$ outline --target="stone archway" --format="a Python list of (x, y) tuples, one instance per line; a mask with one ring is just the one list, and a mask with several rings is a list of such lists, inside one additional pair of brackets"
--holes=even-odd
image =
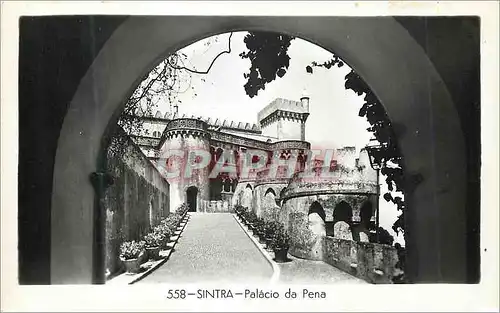
[(241, 193), (241, 199), (240, 204), (244, 207), (251, 209), (252, 204), (253, 200), (253, 190), (251, 185), (249, 184), (248, 183)]
[(326, 217), (325, 212), (323, 208), (320, 203), (316, 201), (311, 204), (311, 205), (308, 212), (308, 217), (310, 225), (310, 228), (315, 234), (320, 235), (326, 236), (325, 219)]
[[(464, 142), (463, 135), (448, 136), (462, 133), (457, 114), (445, 85), (423, 50), (400, 24), (394, 18), (306, 17), (211, 17), (159, 16), (149, 17), (135, 16), (127, 19), (114, 33), (101, 50), (81, 82), (70, 104), (61, 129), (55, 159), (51, 215), (51, 283), (88, 283), (102, 280), (102, 275), (96, 272), (100, 252), (94, 248), (94, 233), (104, 231), (98, 222), (100, 211), (95, 208), (95, 192), (89, 180), (89, 173), (102, 171), (102, 140), (116, 120), (124, 102), (144, 75), (160, 60), (170, 53), (207, 36), (235, 30), (260, 30), (275, 31), (299, 36), (338, 54), (365, 80), (383, 104), (397, 131), (398, 142), (405, 159), (405, 171), (409, 182), (416, 182), (406, 195), (407, 207), (407, 237), (409, 277), (414, 281), (445, 280), (449, 277), (459, 281), (462, 274), (465, 281), (466, 266), (465, 245), (447, 245), (450, 241), (466, 242), (465, 223), (456, 223), (455, 227), (443, 229), (439, 226), (449, 221), (464, 220), (466, 187)], [(165, 34), (165, 29), (178, 29)], [(452, 263), (454, 271), (447, 270)]]
[(333, 218), (334, 222), (336, 222), (343, 221), (347, 223), (351, 223), (352, 221), (353, 211), (352, 213), (352, 208), (347, 202), (342, 200), (335, 206), (333, 214)]
[(308, 211), (308, 229), (312, 232), (314, 240), (314, 244), (312, 245), (310, 253), (312, 258), (318, 260), (322, 260), (323, 256), (323, 240), (326, 235), (325, 218), (326, 218), (324, 208), (318, 203), (320, 202), (314, 201), (311, 205)]
[(352, 225), (352, 208), (347, 202), (342, 200), (335, 206), (333, 214), (333, 236), (336, 238), (351, 240), (353, 239), (353, 235), (351, 227)]
[(262, 206), (262, 217), (266, 220), (270, 220), (277, 221), (279, 217), (279, 207), (276, 203), (276, 194), (273, 188), (268, 188), (264, 194), (262, 201), (261, 208)]
[[(377, 241), (377, 236), (375, 236), (374, 240), (370, 240), (371, 231), (375, 230), (375, 235), (378, 232), (377, 227), (379, 226), (377, 222), (375, 222), (375, 225), (372, 225), (371, 221), (373, 214), (373, 203), (369, 200), (365, 200), (362, 204), (360, 208), (360, 221), (359, 228), (357, 229), (359, 240), (362, 242)], [(378, 212), (375, 213), (378, 215)]]

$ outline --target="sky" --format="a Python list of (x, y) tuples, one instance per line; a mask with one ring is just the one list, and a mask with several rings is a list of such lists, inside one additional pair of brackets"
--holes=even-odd
[[(322, 62), (331, 59), (332, 53), (320, 47), (299, 38), (292, 40), (288, 52), (291, 59), (289, 67), (285, 76), (267, 84), (265, 90), (260, 90), (257, 96), (251, 98), (246, 94), (243, 86), (246, 81), (243, 74), (248, 72), (251, 62), (238, 56), (246, 49), (243, 39), (247, 32), (237, 32), (232, 35), (231, 46), (231, 53), (221, 55), (215, 62), (207, 75), (192, 75), (189, 83), (181, 88), (188, 91), (178, 95), (180, 114), (226, 119), (238, 122), (257, 123), (257, 113), (274, 99), (280, 97), (298, 101), (305, 92), (310, 98), (310, 115), (306, 123), (306, 140), (310, 142), (313, 148), (339, 148), (345, 146), (355, 146), (358, 153), (368, 142), (372, 136), (366, 129), (370, 126), (365, 117), (359, 117), (358, 113), (364, 99), (344, 87), (344, 77), (351, 69), (346, 65), (341, 68), (335, 67), (330, 69), (314, 68), (314, 74), (308, 74), (304, 69), (313, 61)], [(227, 50), (229, 34), (222, 34), (215, 39), (213, 37), (197, 42), (180, 50), (189, 57), (186, 66), (204, 72), (218, 53)], [(403, 244), (402, 236), (396, 236), (391, 227), (399, 213), (394, 205), (380, 199), (380, 225), (391, 233), (397, 241)], [(165, 100), (159, 100), (158, 109), (163, 114), (170, 110), (170, 104)], [(383, 177), (381, 177), (381, 195), (386, 189)]]

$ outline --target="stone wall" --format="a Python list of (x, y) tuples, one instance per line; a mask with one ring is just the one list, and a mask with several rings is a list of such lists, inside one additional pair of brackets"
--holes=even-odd
[(114, 184), (107, 189), (105, 197), (106, 219), (106, 270), (108, 274), (118, 271), (121, 265), (119, 258), (119, 248), (122, 242), (129, 240), (139, 240), (155, 225), (163, 218), (169, 214), (169, 185), (152, 164), (132, 141), (128, 140), (123, 149), (124, 153), (117, 156), (108, 158), (108, 171), (114, 176)]
[(276, 201), (279, 197), (282, 190), (286, 187), (287, 183), (283, 183), (269, 182), (271, 183), (260, 184), (256, 184), (254, 188), (253, 197), (253, 204), (252, 208), (257, 215), (257, 216), (262, 218), (266, 220), (278, 220), (281, 209)]
[(252, 208), (253, 196), (253, 191), (255, 183), (251, 181), (240, 181), (236, 187), (234, 194), (231, 201), (232, 206), (240, 205), (247, 208)]
[(327, 263), (364, 280), (371, 283), (391, 283), (395, 272), (395, 266), (398, 260), (397, 250), (393, 247), (376, 243), (358, 242), (350, 240), (341, 239), (330, 237), (323, 237), (324, 242), (323, 260)]
[(286, 224), (288, 232), (290, 236), (290, 246), (289, 253), (296, 257), (312, 260), (323, 260), (323, 241), (325, 237), (314, 233), (309, 226), (308, 214), (301, 212), (295, 212), (288, 215), (287, 224)]

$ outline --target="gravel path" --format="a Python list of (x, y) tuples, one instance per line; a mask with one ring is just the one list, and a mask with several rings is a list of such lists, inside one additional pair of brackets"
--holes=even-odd
[(165, 264), (137, 283), (198, 283), (203, 282), (248, 283), (268, 283), (273, 273), (272, 267), (258, 249), (239, 226), (231, 214), (225, 213), (213, 213), (209, 214), (197, 213), (190, 213), (190, 219), (169, 259)]

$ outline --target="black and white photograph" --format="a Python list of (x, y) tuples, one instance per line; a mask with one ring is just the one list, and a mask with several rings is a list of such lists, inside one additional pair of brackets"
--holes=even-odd
[(167, 1), (152, 2), (114, 1), (64, 2), (2, 2), (2, 303), (2, 311), (88, 310), (309, 311), (465, 310), (498, 311), (498, 1), (297, 2)]

